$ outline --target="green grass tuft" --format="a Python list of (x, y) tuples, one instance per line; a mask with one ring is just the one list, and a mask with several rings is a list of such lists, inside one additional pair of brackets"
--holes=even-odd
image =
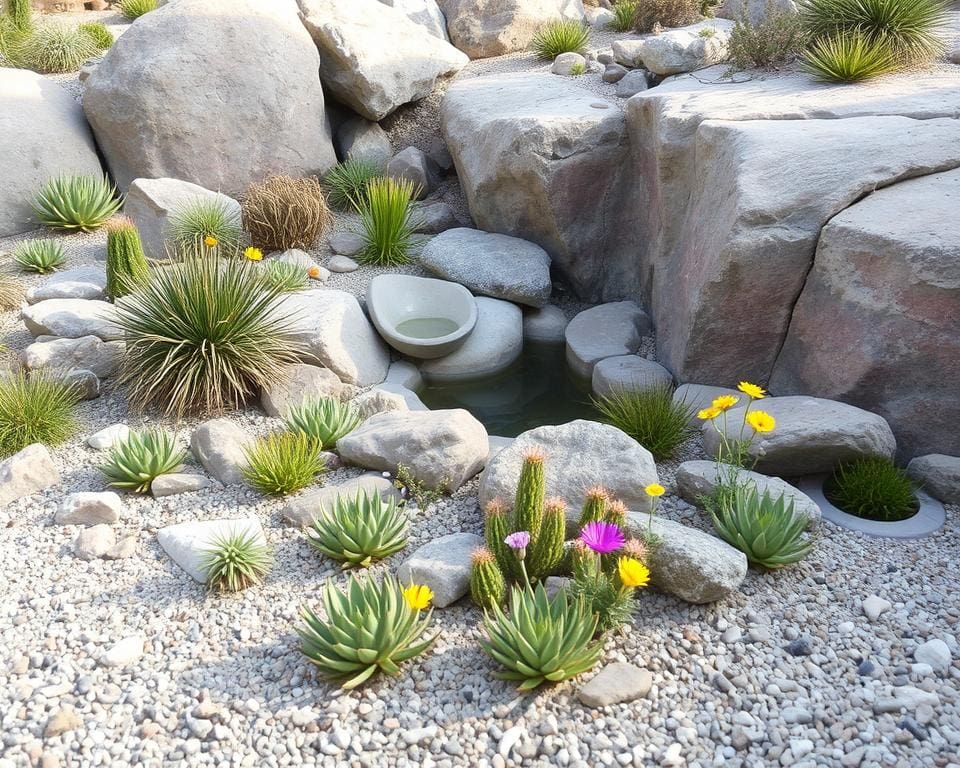
[(849, 34), (837, 33), (832, 36), (818, 39), (811, 44), (804, 56), (803, 62), (804, 68), (814, 76), (827, 82), (842, 83), (855, 83), (894, 71), (897, 67), (897, 60), (887, 44), (883, 40), (875, 42), (858, 33)]
[[(240, 214), (225, 201), (219, 198), (196, 198), (173, 211), (169, 219), (170, 237), (175, 249), (179, 251), (216, 247), (221, 255), (234, 256), (239, 251), (242, 229)], [(212, 246), (206, 245), (206, 240), (211, 237), (217, 242)]]
[(913, 516), (918, 511), (918, 502), (915, 496), (915, 483), (904, 470), (896, 466), (890, 459), (881, 457), (867, 457), (839, 467), (825, 484), (824, 493), (828, 500), (838, 508), (849, 514), (866, 519), (887, 522), (899, 521)]
[(41, 443), (49, 447), (60, 444), (73, 435), (77, 427), (74, 411), (79, 398), (75, 389), (61, 379), (41, 370), (28, 375), (22, 370), (0, 376), (0, 459), (5, 458), (34, 443)]
[(307, 288), (309, 281), (307, 268), (302, 265), (273, 259), (263, 265), (262, 276), (272, 287), (285, 293), (295, 292)]
[(694, 433), (696, 426), (689, 423), (695, 410), (684, 402), (674, 402), (671, 386), (660, 386), (637, 391), (621, 390), (612, 392), (606, 396), (594, 399), (595, 406), (601, 413), (604, 421), (620, 429), (649, 450), (657, 461), (671, 458), (682, 443)]
[(328, 172), (324, 178), (323, 183), (327, 193), (327, 199), (330, 205), (339, 210), (352, 210), (360, 208), (365, 197), (367, 185), (370, 181), (382, 175), (384, 169), (381, 165), (372, 161), (360, 158), (347, 160), (337, 165)]
[(66, 256), (62, 247), (57, 241), (49, 239), (31, 239), (20, 243), (13, 249), (12, 254), (13, 259), (23, 271), (41, 274), (47, 274), (55, 271), (66, 263)]
[(251, 486), (268, 495), (288, 495), (309, 486), (326, 471), (326, 465), (320, 454), (319, 446), (304, 435), (287, 432), (279, 432), (260, 438), (244, 450), (249, 464), (243, 469), (244, 477)]
[(14, 63), (19, 67), (29, 69), (39, 73), (50, 74), (75, 72), (88, 60), (101, 54), (101, 49), (95, 40), (83, 30), (57, 23), (46, 22), (38, 25), (20, 39), (12, 50)]
[(121, 11), (126, 18), (131, 19), (136, 19), (157, 8), (157, 0), (122, 0), (120, 4)]
[(78, 30), (88, 35), (95, 43), (101, 51), (109, 49), (114, 44), (114, 36), (102, 22), (88, 22), (79, 24)]
[(407, 179), (398, 179), (391, 177), (379, 177), (368, 182), (361, 208), (361, 236), (364, 242), (364, 247), (357, 256), (361, 263), (382, 266), (392, 266), (406, 264), (410, 259), (410, 252), (416, 241), (414, 233), (420, 223), (411, 205), (418, 191), (413, 182)]
[(639, 4), (638, 0), (620, 0), (612, 9), (614, 17), (609, 26), (617, 32), (625, 33), (633, 30), (637, 11)]
[(583, 53), (589, 42), (589, 29), (580, 22), (573, 20), (559, 20), (544, 25), (535, 35), (531, 43), (531, 48), (538, 58), (545, 60), (552, 60), (562, 53), (570, 52)]

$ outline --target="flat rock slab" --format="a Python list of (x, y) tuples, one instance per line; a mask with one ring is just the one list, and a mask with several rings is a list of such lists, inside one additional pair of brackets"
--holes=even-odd
[(725, 465), (718, 470), (716, 462), (701, 460), (683, 462), (677, 469), (675, 477), (679, 493), (683, 499), (692, 504), (700, 506), (702, 497), (711, 495), (716, 489), (720, 481), (753, 486), (760, 495), (768, 493), (773, 500), (783, 496), (793, 502), (795, 510), (808, 518), (810, 529), (818, 528), (822, 514), (816, 502), (797, 488), (777, 477), (772, 477), (748, 470)]
[(261, 396), (261, 405), (268, 415), (275, 417), (285, 417), (293, 407), (299, 406), (307, 400), (325, 398), (340, 400), (348, 389), (334, 372), (317, 366), (302, 364), (296, 364), (289, 367), (283, 380), (264, 389)]
[(597, 362), (606, 358), (634, 354), (639, 347), (642, 338), (652, 330), (649, 318), (635, 301), (622, 301), (603, 304), (581, 312), (568, 324), (565, 334), (568, 363), (577, 375), (589, 379)]
[(576, 420), (562, 425), (540, 427), (523, 433), (493, 457), (480, 477), (479, 496), (481, 506), (498, 497), (511, 506), (515, 497), (524, 455), (532, 449), (540, 449), (545, 455), (546, 496), (562, 498), (567, 504), (568, 524), (574, 524), (578, 518), (588, 489), (597, 485), (603, 486), (613, 497), (622, 501), (631, 509), (645, 511), (649, 509), (650, 500), (644, 489), (648, 484), (659, 482), (653, 456), (642, 446), (617, 428), (591, 421)]
[(244, 518), (186, 522), (161, 528), (157, 533), (158, 542), (167, 555), (196, 581), (202, 583), (206, 583), (206, 573), (202, 566), (204, 559), (217, 539), (221, 537), (237, 535), (253, 537), (260, 544), (266, 544), (266, 538), (259, 520), (255, 518)]
[(63, 498), (55, 514), (54, 523), (61, 525), (85, 525), (110, 524), (118, 521), (123, 507), (120, 496), (116, 492), (108, 491), (106, 492), (78, 492), (69, 494)]
[(483, 537), (470, 533), (457, 533), (443, 536), (417, 549), (397, 570), (397, 576), (402, 586), (412, 583), (425, 585), (434, 592), (433, 605), (438, 608), (444, 608), (454, 603), (468, 592), (471, 568), (471, 555), (473, 551), (484, 544)]
[(29, 446), (0, 462), (0, 509), (16, 500), (59, 484), (61, 480), (60, 474), (47, 448), (38, 442)]
[(87, 370), (100, 378), (106, 378), (115, 374), (120, 368), (124, 352), (124, 344), (120, 341), (106, 342), (95, 336), (84, 336), (77, 338), (59, 338), (48, 341), (37, 341), (27, 346), (21, 353), (21, 360), (27, 369), (32, 370), (47, 368), (66, 370), (78, 369)]
[(594, 708), (632, 701), (646, 696), (652, 686), (653, 679), (649, 671), (624, 662), (614, 662), (607, 665), (578, 691), (577, 696), (582, 704)]
[(194, 456), (213, 477), (226, 485), (243, 483), (242, 469), (248, 464), (243, 448), (253, 439), (241, 427), (226, 419), (214, 419), (199, 425), (191, 435), (191, 450)]
[(632, 392), (662, 388), (670, 389), (673, 384), (673, 375), (659, 363), (634, 355), (626, 355), (601, 359), (594, 367), (592, 375), (592, 390), (597, 397), (604, 397), (615, 393)]
[(398, 501), (402, 498), (399, 491), (393, 484), (391, 480), (378, 473), (368, 473), (335, 486), (329, 486), (287, 499), (286, 503), (281, 512), (284, 521), (294, 526), (309, 526), (326, 505), (333, 503), (339, 497), (355, 498), (358, 493), (378, 494), (385, 500), (392, 498)]
[(152, 497), (158, 498), (185, 493), (194, 492), (217, 486), (217, 482), (200, 474), (182, 473), (171, 473), (156, 477), (151, 483), (150, 490)]
[(114, 321), (116, 315), (114, 305), (104, 301), (79, 299), (48, 299), (21, 309), (21, 317), (29, 332), (35, 336), (45, 335), (69, 338), (76, 338), (91, 335), (106, 341), (123, 339), (123, 332)]
[(81, 299), (104, 299), (106, 288), (106, 272), (104, 266), (96, 265), (88, 265), (70, 269), (55, 273), (41, 285), (28, 290), (26, 296), (28, 302), (32, 304), (43, 300), (64, 298)]
[(930, 494), (944, 503), (960, 505), (960, 457), (947, 456), (942, 454), (932, 454), (912, 459), (907, 468), (908, 474), (916, 480)]
[(496, 299), (481, 296), (476, 298), (478, 317), (475, 327), (462, 346), (455, 351), (443, 357), (424, 361), (420, 367), (421, 374), (430, 380), (450, 380), (488, 376), (505, 370), (519, 358), (523, 348), (523, 318), (521, 310), (514, 304)]
[[(831, 400), (800, 396), (766, 398), (753, 405), (751, 410), (764, 410), (776, 419), (776, 427), (770, 432), (758, 435), (750, 445), (749, 455), (756, 460), (755, 469), (761, 473), (790, 477), (833, 471), (838, 464), (867, 456), (893, 456), (897, 444), (886, 419), (862, 409)], [(726, 413), (726, 433), (729, 439), (738, 439), (745, 408), (739, 406)], [(704, 424), (702, 429), (705, 449), (710, 456), (717, 456), (722, 439), (712, 424)]]
[(550, 276), (550, 257), (540, 246), (519, 238), (467, 228), (449, 229), (430, 240), (418, 259), (427, 269), (443, 278), (461, 283), (474, 293), (536, 307), (543, 307), (549, 299), (552, 287)]

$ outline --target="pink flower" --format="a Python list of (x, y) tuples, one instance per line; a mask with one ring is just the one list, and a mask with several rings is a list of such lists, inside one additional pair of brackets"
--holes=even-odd
[(625, 542), (625, 537), (618, 525), (600, 521), (587, 523), (581, 531), (580, 538), (589, 548), (600, 554), (608, 554), (621, 548)]
[(518, 550), (525, 550), (530, 542), (530, 534), (525, 531), (520, 531), (511, 534), (506, 537), (504, 541), (511, 549)]

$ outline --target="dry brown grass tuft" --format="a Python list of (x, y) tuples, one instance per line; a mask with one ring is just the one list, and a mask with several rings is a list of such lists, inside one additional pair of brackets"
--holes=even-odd
[(310, 248), (332, 225), (332, 217), (325, 200), (320, 182), (312, 177), (296, 179), (286, 176), (271, 176), (261, 183), (250, 185), (242, 204), (243, 226), (250, 233), (253, 245), (270, 250), (284, 250), (292, 248)]

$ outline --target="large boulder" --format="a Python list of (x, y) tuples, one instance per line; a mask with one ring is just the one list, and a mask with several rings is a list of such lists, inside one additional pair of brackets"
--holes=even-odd
[(29, 289), (26, 295), (28, 303), (34, 303), (48, 299), (61, 298), (86, 299), (101, 299), (105, 297), (106, 289), (106, 271), (104, 265), (86, 265), (56, 272), (48, 278), (43, 284)]
[(114, 176), (124, 191), (137, 178), (177, 178), (231, 195), (240, 194), (251, 183), (272, 172), (299, 176), (324, 172), (336, 162), (318, 71), (321, 63), (318, 52), (299, 19), (295, 0), (178, 0), (143, 16), (120, 36), (84, 82), (83, 107)]
[(131, 183), (124, 200), (124, 213), (136, 224), (146, 255), (151, 258), (159, 259), (167, 257), (167, 243), (170, 236), (170, 215), (190, 204), (201, 201), (219, 205), (240, 222), (241, 208), (239, 203), (231, 197), (179, 179), (165, 178), (150, 179), (138, 178)]
[(379, 473), (369, 473), (349, 480), (339, 485), (326, 487), (289, 498), (281, 512), (284, 521), (294, 526), (309, 526), (312, 522), (324, 509), (333, 504), (341, 497), (350, 500), (356, 498), (358, 494), (366, 494), (370, 496), (377, 494), (385, 501), (393, 499), (399, 502), (401, 498), (400, 493), (389, 478), (384, 477)]
[(912, 459), (907, 468), (907, 473), (920, 484), (922, 488), (935, 497), (948, 504), (960, 505), (960, 457), (937, 454), (930, 454)]
[(15, 500), (60, 484), (61, 479), (60, 474), (47, 448), (38, 442), (29, 446), (0, 462), (0, 510)]
[(368, 120), (378, 121), (404, 104), (422, 99), (430, 94), (439, 78), (456, 73), (468, 62), (467, 57), (444, 40), (430, 33), (425, 27), (409, 18), (403, 11), (373, 0), (299, 0), (303, 22), (320, 51), (320, 77), (332, 94)]
[(541, 308), (547, 303), (551, 293), (550, 256), (537, 245), (518, 238), (466, 228), (454, 228), (437, 235), (424, 248), (419, 259), (426, 268), (443, 278), (463, 284), (474, 293)]
[(64, 299), (48, 299), (26, 307), (21, 310), (21, 317), (28, 331), (35, 336), (55, 336), (74, 339), (86, 336), (95, 336), (105, 341), (119, 340), (123, 338), (123, 332), (115, 321), (116, 315), (114, 305), (102, 300)]
[[(896, 441), (889, 425), (883, 417), (844, 403), (812, 397), (788, 396), (768, 398), (752, 405), (750, 410), (762, 410), (775, 418), (776, 426), (772, 431), (756, 435), (749, 447), (749, 456), (756, 461), (755, 470), (762, 473), (790, 477), (831, 471), (839, 464), (867, 456), (892, 457), (896, 449)], [(732, 441), (740, 437), (745, 405), (727, 411), (726, 420), (718, 420), (719, 432), (711, 422), (703, 425), (704, 446), (710, 456), (717, 456), (721, 446), (721, 431)], [(744, 429), (747, 437), (753, 432), (749, 426)]]
[(392, 7), (405, 14), (409, 19), (422, 26), (432, 35), (445, 41), (449, 40), (446, 25), (446, 18), (435, 0), (379, 0), (382, 4)]
[(903, 182), (877, 191), (834, 217), (820, 234), (812, 270), (807, 275), (769, 383), (778, 394), (805, 393), (848, 402), (882, 415), (894, 430), (902, 457), (932, 452), (960, 454), (960, 322), (960, 169)]
[(537, 31), (546, 23), (563, 19), (584, 20), (584, 8), (581, 0), (438, 0), (446, 17), (449, 34), (454, 45), (474, 59), (497, 56), (527, 49)]
[(90, 371), (100, 378), (106, 378), (115, 374), (122, 363), (124, 352), (124, 344), (120, 341), (105, 342), (95, 336), (83, 336), (78, 338), (60, 338), (29, 344), (20, 354), (23, 365), (30, 370), (46, 368), (68, 371), (77, 369)]
[(443, 536), (420, 547), (401, 564), (397, 571), (397, 576), (401, 584), (422, 584), (430, 588), (434, 595), (432, 603), (437, 608), (447, 607), (466, 595), (470, 587), (471, 553), (485, 543), (482, 537), (472, 533), (455, 533)]
[(567, 362), (577, 375), (590, 380), (595, 364), (606, 358), (630, 355), (636, 352), (644, 335), (651, 331), (650, 319), (635, 301), (621, 301), (601, 305), (580, 312), (570, 321), (565, 330), (566, 352)]
[(611, 496), (624, 502), (630, 509), (646, 511), (650, 508), (650, 498), (644, 490), (647, 485), (658, 482), (657, 470), (651, 453), (620, 430), (612, 426), (584, 420), (576, 420), (563, 425), (539, 427), (523, 433), (493, 457), (480, 477), (479, 497), (482, 507), (496, 497), (513, 504), (525, 454), (532, 450), (541, 450), (545, 457), (546, 492), (548, 497), (559, 497), (567, 503), (568, 522), (576, 522), (588, 489), (598, 485), (603, 486)]
[(343, 291), (319, 289), (289, 294), (281, 301), (279, 312), (292, 318), (294, 326), (294, 338), (306, 347), (307, 362), (314, 362), (333, 371), (345, 383), (367, 386), (381, 383), (385, 378), (391, 360), (386, 346), (369, 321), (355, 296)]
[(442, 128), (469, 205), (471, 215), (479, 229), (518, 237), (538, 244), (548, 252), (554, 265), (584, 300), (597, 301), (629, 295), (640, 284), (635, 265), (638, 242), (634, 216), (622, 209), (633, 199), (636, 176), (630, 162), (630, 151), (623, 112), (571, 80), (546, 73), (498, 74), (456, 81), (446, 93), (441, 110)]
[(83, 174), (102, 175), (102, 170), (93, 139), (80, 106), (70, 93), (48, 77), (26, 70), (0, 68), (0, 179), (0, 237), (33, 230), (31, 201), (36, 191), (48, 180), (62, 175)]
[(394, 472), (400, 464), (406, 466), (414, 478), (429, 488), (440, 488), (453, 492), (478, 473), (483, 466), (488, 453), (488, 435), (483, 425), (464, 409), (432, 411), (396, 411), (377, 414), (366, 421), (345, 437), (338, 440), (338, 451), (345, 461), (368, 468)]
[(727, 56), (727, 47), (734, 22), (721, 19), (709, 19), (689, 26), (669, 30), (659, 34), (649, 35), (630, 47), (631, 53), (630, 60), (626, 61), (623, 55), (618, 55), (616, 46), (613, 51), (620, 63), (635, 67), (642, 67), (658, 75), (664, 76), (693, 71), (725, 60)]

